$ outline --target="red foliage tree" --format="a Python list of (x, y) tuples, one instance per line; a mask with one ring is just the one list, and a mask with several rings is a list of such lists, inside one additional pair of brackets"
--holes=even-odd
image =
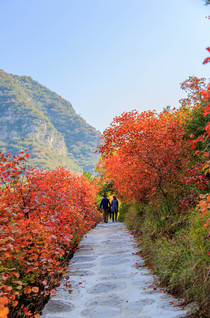
[(102, 156), (105, 169), (105, 175), (113, 180), (119, 193), (129, 200), (141, 201), (153, 196), (159, 194), (166, 198), (168, 194), (168, 187), (174, 185), (181, 186), (184, 181), (183, 176), (183, 171), (188, 163), (187, 151), (185, 146), (185, 142), (182, 138), (184, 130), (182, 123), (186, 110), (183, 109), (178, 111), (174, 110), (173, 112), (165, 111), (158, 115), (155, 111), (144, 112), (140, 114), (136, 111), (124, 113), (120, 116), (115, 118), (110, 127), (103, 133), (103, 144), (99, 146), (99, 151)]

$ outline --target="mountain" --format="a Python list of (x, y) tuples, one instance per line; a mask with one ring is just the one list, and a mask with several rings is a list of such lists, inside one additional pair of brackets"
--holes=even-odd
[(30, 154), (29, 165), (35, 167), (52, 169), (58, 166), (65, 166), (69, 169), (77, 172), (88, 171), (93, 172), (96, 163), (100, 157), (94, 153), (100, 141), (100, 133), (86, 122), (82, 117), (76, 114), (71, 104), (67, 101), (30, 77), (13, 75), (0, 70), (0, 152), (10, 153), (13, 155), (25, 150)]

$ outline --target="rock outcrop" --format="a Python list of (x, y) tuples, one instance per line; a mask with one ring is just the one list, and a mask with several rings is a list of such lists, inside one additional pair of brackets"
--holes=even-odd
[(6, 153), (10, 152), (13, 156), (21, 151), (26, 150), (30, 155), (29, 164), (32, 166), (51, 169), (57, 166), (66, 166), (70, 169), (78, 172), (87, 171), (93, 172), (99, 156), (94, 153), (99, 142), (100, 138), (100, 133), (86, 123), (82, 117), (76, 114), (71, 104), (58, 95), (27, 76), (19, 76), (6, 73), (0, 69), (0, 151)]

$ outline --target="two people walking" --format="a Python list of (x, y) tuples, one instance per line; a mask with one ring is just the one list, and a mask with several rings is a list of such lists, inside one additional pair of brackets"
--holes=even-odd
[(112, 220), (114, 223), (114, 220), (117, 221), (118, 207), (118, 201), (116, 197), (117, 196), (113, 196), (113, 199), (110, 204), (110, 200), (107, 198), (107, 194), (104, 194), (100, 204), (100, 208), (102, 211), (103, 216), (103, 220), (106, 224), (108, 221), (108, 214), (111, 207), (111, 214)]

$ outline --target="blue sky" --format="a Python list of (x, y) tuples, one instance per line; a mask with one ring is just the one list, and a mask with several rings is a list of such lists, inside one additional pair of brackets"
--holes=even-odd
[(186, 96), (180, 88), (180, 83), (192, 75), (210, 78), (210, 63), (206, 65), (201, 64), (208, 53), (205, 48), (210, 45), (210, 20), (204, 17), (210, 15), (210, 6), (205, 6), (202, 0), (95, 0), (0, 0), (0, 37), (1, 41), (0, 56), (0, 68), (9, 73), (20, 75), (27, 75), (31, 77), (71, 102), (76, 112), (82, 116), (86, 121), (101, 132), (108, 127), (114, 116), (119, 115), (124, 111), (136, 109), (140, 112), (150, 109), (160, 111), (167, 105), (178, 107), (180, 98)]

